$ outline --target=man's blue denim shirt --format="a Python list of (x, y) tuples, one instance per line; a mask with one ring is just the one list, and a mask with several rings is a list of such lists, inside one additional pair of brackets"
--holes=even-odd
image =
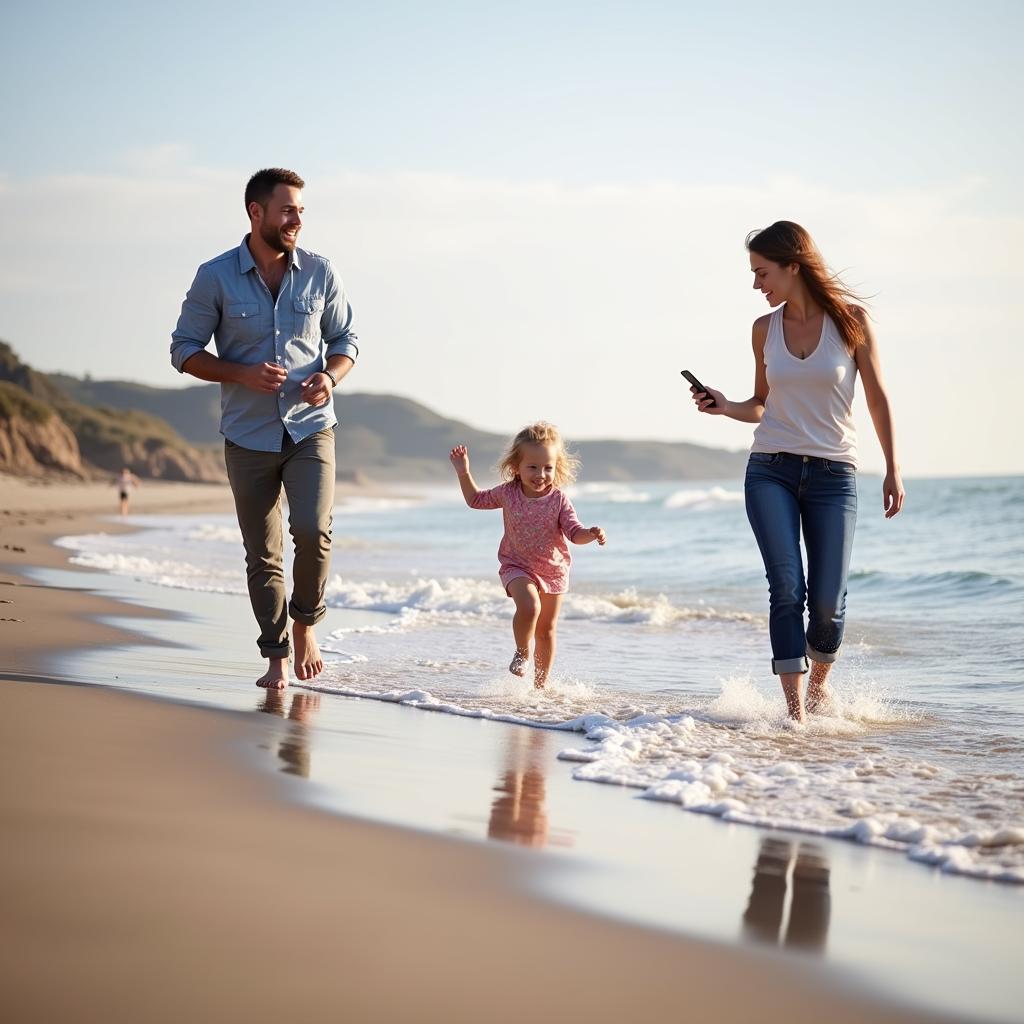
[(295, 443), (337, 423), (332, 402), (315, 408), (303, 400), (301, 385), (310, 375), (323, 369), (329, 356), (342, 355), (358, 358), (357, 338), (352, 329), (352, 312), (342, 284), (326, 258), (295, 248), (275, 302), (254, 263), (246, 237), (239, 246), (200, 266), (185, 299), (170, 347), (171, 363), (181, 373), (189, 357), (204, 350), (213, 336), (219, 358), (243, 364), (277, 363), (287, 370), (288, 378), (276, 394), (261, 393), (234, 383), (221, 383), (221, 433), (230, 441), (250, 450), (281, 452), (286, 429)]

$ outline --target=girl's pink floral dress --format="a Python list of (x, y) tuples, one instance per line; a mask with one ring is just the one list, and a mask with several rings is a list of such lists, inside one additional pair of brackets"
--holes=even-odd
[(502, 509), (505, 531), (498, 550), (500, 581), (507, 590), (510, 581), (523, 576), (533, 581), (541, 592), (560, 594), (567, 592), (571, 559), (569, 544), (576, 532), (583, 528), (568, 497), (556, 487), (541, 497), (531, 498), (524, 494), (519, 480), (515, 479), (497, 487), (479, 492), (471, 504), (476, 509)]

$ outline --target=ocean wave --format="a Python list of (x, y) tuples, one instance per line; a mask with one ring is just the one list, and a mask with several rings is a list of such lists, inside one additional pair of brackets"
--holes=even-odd
[(403, 510), (423, 504), (423, 499), (419, 497), (394, 497), (349, 495), (334, 507), (334, 515), (359, 514), (370, 512), (386, 512)]
[(698, 511), (713, 509), (725, 504), (735, 504), (744, 500), (743, 491), (732, 491), (717, 486), (704, 490), (683, 490), (677, 491), (667, 497), (662, 504), (665, 509), (686, 509)]
[[(725, 682), (717, 698), (669, 709), (649, 704), (649, 697), (616, 693), (580, 680), (552, 680), (548, 690), (537, 692), (524, 679), (493, 680), (471, 693), (437, 693), (421, 687), (386, 686), (351, 677), (298, 684), (316, 691), (384, 701), (433, 712), (580, 734), (588, 745), (565, 747), (558, 758), (573, 765), (574, 779), (636, 789), (644, 799), (677, 804), (684, 810), (721, 817), (724, 821), (839, 838), (901, 852), (915, 861), (940, 867), (945, 872), (1024, 885), (1024, 817), (1011, 780), (971, 778), (949, 768), (864, 744), (867, 737), (923, 722), (887, 695), (871, 688), (835, 696), (830, 709), (801, 726), (789, 722), (781, 696), (767, 697), (742, 678)], [(1000, 821), (977, 818), (977, 792), (983, 780), (989, 806), (1000, 805)]]
[(873, 569), (862, 569), (851, 572), (850, 581), (858, 587), (868, 589), (881, 589), (920, 596), (944, 597), (954, 599), (970, 596), (1008, 596), (1024, 588), (1024, 581), (1007, 575), (978, 570), (950, 570), (933, 573), (902, 573)]
[[(499, 584), (472, 578), (419, 578), (409, 581), (360, 581), (334, 575), (328, 583), (326, 594), (328, 606), (396, 614), (403, 617), (403, 625), (410, 626), (420, 617), (426, 622), (441, 620), (447, 621), (506, 620), (509, 614), (509, 599)], [(618, 592), (602, 594), (569, 593), (563, 602), (561, 615), (562, 619), (665, 627), (686, 620), (711, 620), (741, 622), (760, 621), (746, 612), (721, 611), (709, 606), (692, 607), (675, 605), (663, 595), (644, 595), (631, 587)]]
[(191, 542), (206, 542), (235, 544), (240, 546), (242, 542), (241, 532), (237, 525), (210, 523), (202, 523), (184, 532), (184, 538)]
[(614, 483), (602, 483), (577, 484), (569, 488), (568, 492), (573, 499), (593, 497), (612, 503), (631, 503), (644, 504), (652, 501), (652, 496), (649, 492), (636, 490), (628, 484)]
[[(241, 594), (245, 592), (244, 580), (240, 580), (237, 567), (227, 567), (219, 568), (211, 564), (200, 567), (173, 557), (163, 559), (142, 555), (135, 555), (114, 551), (93, 550), (80, 552), (68, 558), (70, 563), (77, 566), (122, 576), (128, 576), (161, 586), (207, 593)], [(77, 540), (86, 538), (63, 538), (60, 540)]]

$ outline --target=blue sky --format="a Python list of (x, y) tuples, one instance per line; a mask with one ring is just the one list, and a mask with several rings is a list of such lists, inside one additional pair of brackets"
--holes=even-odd
[[(965, 385), (985, 392), (994, 375), (1024, 369), (1012, 338), (1023, 309), (1011, 262), (1024, 238), (1018, 186), (1024, 135), (1017, 127), (1024, 80), (1017, 54), (1024, 16), (1019, 3), (865, 3), (844, 12), (816, 4), (385, 3), (295, 8), (259, 3), (193, 3), (148, 7), (101, 3), (44, 3), (5, 10), (0, 38), (0, 188), (8, 211), (0, 275), (0, 334), (39, 367), (176, 384), (167, 370), (165, 340), (197, 263), (237, 243), (245, 228), (240, 195), (247, 174), (266, 164), (293, 166), (307, 178), (305, 244), (332, 257), (348, 283), (365, 347), (352, 387), (404, 393), (482, 427), (508, 431), (537, 414), (559, 421), (570, 435), (675, 437), (740, 447), (750, 434), (744, 425), (697, 423), (680, 409), (669, 370), (682, 361), (735, 398), (750, 392), (749, 321), (763, 310), (750, 292), (742, 236), (782, 216), (805, 222), (834, 266), (876, 296), (879, 334), (909, 468), (922, 472), (1023, 470), (1012, 409), (1000, 402), (954, 426)], [(870, 424), (861, 411), (865, 453), (873, 452)]]
[(906, 181), (921, 185), (969, 174), (998, 174), (1007, 188), (1024, 144), (1013, 126), (1021, 97), (1016, 55), (1024, 20), (1019, 3), (868, 2), (851, 14), (821, 4), (549, 3), (364, 3), (285, 9), (267, 3), (186, 3), (167, 5), (40, 2), (6, 12), (1, 75), (9, 171), (106, 171), (126, 147), (144, 148), (183, 140), (209, 165), (234, 167), (240, 155), (278, 155), (283, 141), (299, 146), (308, 175), (343, 167), (365, 171), (401, 170), (585, 182), (672, 180), (743, 183), (752, 173), (807, 162), (840, 187)]

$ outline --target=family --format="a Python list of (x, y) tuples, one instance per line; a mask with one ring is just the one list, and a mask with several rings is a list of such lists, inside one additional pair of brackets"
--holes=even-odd
[[(227, 471), (244, 545), (249, 596), (260, 632), (257, 647), (269, 666), (257, 684), (274, 690), (288, 686), (290, 661), (299, 680), (313, 679), (324, 667), (313, 628), (325, 616), (335, 478), (333, 390), (355, 365), (359, 345), (345, 288), (326, 258), (296, 247), (303, 215), (301, 176), (273, 167), (253, 174), (243, 196), (250, 229), (239, 245), (200, 266), (183, 304), (170, 349), (174, 369), (221, 385), (221, 422)], [(746, 510), (769, 581), (769, 627), (773, 673), (779, 676), (789, 715), (797, 721), (822, 708), (828, 697), (827, 679), (843, 640), (848, 572), (857, 511), (857, 438), (851, 408), (858, 374), (885, 461), (882, 503), (886, 519), (902, 510), (904, 491), (895, 453), (891, 411), (881, 377), (877, 345), (863, 301), (830, 271), (809, 234), (796, 223), (780, 221), (746, 238), (754, 284), (773, 310), (753, 323), (754, 385), (751, 397), (735, 402), (713, 388), (694, 385), (690, 391), (699, 412), (756, 424), (745, 479)], [(471, 476), (467, 447), (457, 446), (449, 453), (466, 503), (473, 509), (502, 509), (505, 531), (498, 550), (500, 582), (514, 603), (512, 674), (524, 676), (532, 654), (535, 687), (544, 687), (554, 660), (557, 621), (571, 566), (570, 545), (607, 542), (601, 526), (583, 527), (564, 489), (575, 480), (577, 465), (556, 428), (540, 421), (515, 435), (498, 466), (502, 484), (482, 491)], [(283, 565), (282, 489), (295, 556), (290, 600)], [(212, 337), (217, 354), (206, 351)]]

